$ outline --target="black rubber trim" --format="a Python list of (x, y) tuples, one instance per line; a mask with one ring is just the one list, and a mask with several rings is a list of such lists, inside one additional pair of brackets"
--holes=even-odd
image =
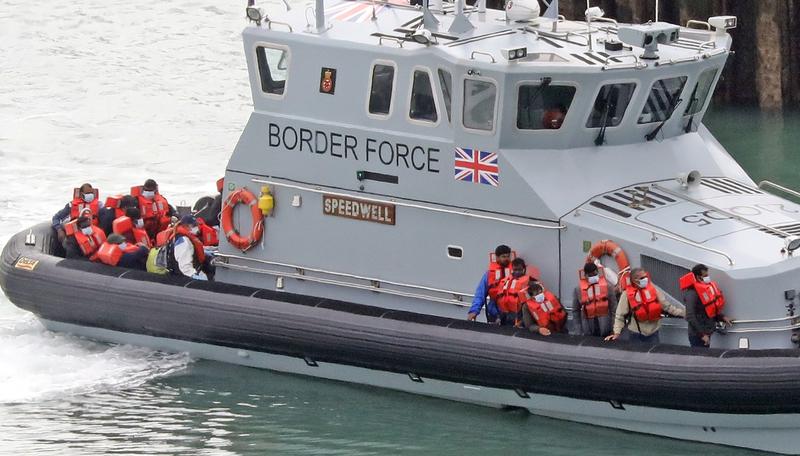
[(627, 218), (631, 217), (631, 214), (597, 201), (591, 201), (589, 204), (600, 209), (610, 212), (614, 214), (622, 217)]

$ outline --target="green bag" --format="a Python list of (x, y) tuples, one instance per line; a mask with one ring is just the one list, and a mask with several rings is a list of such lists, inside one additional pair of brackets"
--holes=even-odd
[[(151, 273), (163, 275), (167, 274), (168, 270), (165, 266), (165, 261), (163, 261), (164, 254), (159, 255), (163, 249), (165, 254), (167, 249), (163, 248), (152, 248), (149, 252), (148, 257), (146, 263), (146, 270)], [(163, 258), (158, 258), (160, 256)]]

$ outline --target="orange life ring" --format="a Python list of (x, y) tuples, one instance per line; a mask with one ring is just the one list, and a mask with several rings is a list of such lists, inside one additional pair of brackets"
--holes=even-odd
[(630, 263), (623, 249), (615, 242), (611, 240), (602, 240), (592, 245), (589, 254), (586, 259), (586, 262), (593, 262), (605, 255), (611, 256), (615, 261), (619, 269), (619, 276), (618, 287), (625, 288), (621, 286), (623, 285), (625, 276), (630, 272)]
[[(243, 252), (249, 249), (254, 245), (259, 242), (263, 234), (263, 215), (258, 206), (256, 196), (251, 192), (245, 188), (240, 188), (230, 194), (226, 200), (221, 212), (221, 219), (222, 229), (229, 243)], [(234, 225), (233, 220), (233, 214), (235, 206), (241, 203), (249, 205), (252, 218), (252, 228), (249, 236), (245, 237), (241, 235)]]

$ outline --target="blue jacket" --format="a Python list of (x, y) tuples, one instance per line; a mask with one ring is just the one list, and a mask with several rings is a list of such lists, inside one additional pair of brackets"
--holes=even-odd
[(487, 314), (493, 317), (499, 316), (499, 312), (496, 303), (491, 299), (487, 300), (489, 288), (488, 281), (488, 272), (483, 274), (483, 275), (476, 288), (472, 304), (469, 310), (469, 313), (479, 314), (485, 304), (486, 306)]

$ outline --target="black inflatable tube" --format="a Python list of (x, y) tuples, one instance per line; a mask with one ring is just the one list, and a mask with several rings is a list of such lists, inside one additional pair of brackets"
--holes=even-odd
[[(76, 260), (67, 260), (53, 255), (51, 232), (47, 223), (33, 227), (37, 245), (25, 246), (27, 230), (14, 236), (4, 248), (0, 262), (0, 285), (12, 303), (47, 320), (138, 334), (183, 340), (400, 373), (413, 373), (426, 378), (576, 398), (689, 411), (745, 414), (800, 413), (800, 350), (694, 350), (687, 347), (605, 343), (597, 339), (565, 336), (542, 337), (529, 332), (327, 299), (226, 284), (155, 275)], [(33, 271), (14, 267), (21, 256), (38, 262)]]

